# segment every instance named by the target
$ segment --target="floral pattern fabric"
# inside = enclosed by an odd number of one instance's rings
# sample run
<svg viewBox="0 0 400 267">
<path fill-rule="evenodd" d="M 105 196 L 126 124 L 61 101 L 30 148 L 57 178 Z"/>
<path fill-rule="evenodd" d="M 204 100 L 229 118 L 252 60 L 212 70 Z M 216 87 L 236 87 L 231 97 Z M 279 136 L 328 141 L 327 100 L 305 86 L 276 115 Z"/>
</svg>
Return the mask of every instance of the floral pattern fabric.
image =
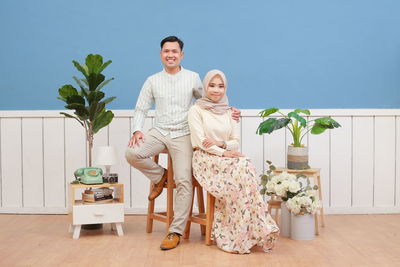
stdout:
<svg viewBox="0 0 400 267">
<path fill-rule="evenodd" d="M 249 159 L 244 157 L 238 158 L 234 158 L 222 157 L 210 154 L 202 150 L 196 150 L 193 155 L 193 172 L 195 177 L 202 187 L 216 197 L 212 238 L 215 240 L 218 247 L 227 252 L 244 254 L 249 253 L 251 248 L 256 245 L 262 247 L 266 253 L 273 248 L 279 235 L 279 229 L 275 222 L 267 212 L 265 203 L 262 198 L 258 190 L 258 183 L 255 168 Z"/>
</svg>

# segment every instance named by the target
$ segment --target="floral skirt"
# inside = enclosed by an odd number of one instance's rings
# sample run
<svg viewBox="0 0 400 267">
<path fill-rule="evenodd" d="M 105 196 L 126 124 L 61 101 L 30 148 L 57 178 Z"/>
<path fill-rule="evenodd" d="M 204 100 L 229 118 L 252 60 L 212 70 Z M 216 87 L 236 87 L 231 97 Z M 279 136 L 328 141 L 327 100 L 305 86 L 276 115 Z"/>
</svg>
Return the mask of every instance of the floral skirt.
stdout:
<svg viewBox="0 0 400 267">
<path fill-rule="evenodd" d="M 243 157 L 239 158 L 234 158 L 222 157 L 210 154 L 201 150 L 196 150 L 193 155 L 193 172 L 195 177 L 202 187 L 216 197 L 214 220 L 212 233 L 212 237 L 216 242 L 217 246 L 223 250 L 228 252 L 244 254 L 249 253 L 251 248 L 256 245 L 260 246 L 266 252 L 272 249 L 279 235 L 279 229 L 275 222 L 267 212 L 265 203 L 262 198 L 259 192 L 255 168 L 248 158 Z"/>
</svg>

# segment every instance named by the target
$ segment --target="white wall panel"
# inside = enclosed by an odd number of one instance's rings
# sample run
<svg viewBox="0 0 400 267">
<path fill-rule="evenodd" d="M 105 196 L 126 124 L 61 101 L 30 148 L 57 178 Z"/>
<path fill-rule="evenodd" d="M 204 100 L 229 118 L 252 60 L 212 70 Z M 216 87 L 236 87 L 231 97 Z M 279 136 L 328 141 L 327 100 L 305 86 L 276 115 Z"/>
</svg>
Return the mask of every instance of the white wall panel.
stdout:
<svg viewBox="0 0 400 267">
<path fill-rule="evenodd" d="M 280 129 L 270 134 L 263 134 L 264 142 L 264 157 L 265 161 L 267 160 L 271 161 L 274 166 L 279 167 L 286 167 L 287 144 L 290 143 L 286 141 L 286 129 Z M 268 167 L 265 164 L 264 168 Z"/>
<path fill-rule="evenodd" d="M 374 206 L 381 207 L 379 206 L 394 206 L 394 195 L 395 173 L 395 117 L 375 117 L 375 153 L 374 188 Z"/>
<path fill-rule="evenodd" d="M 43 137 L 42 128 L 43 126 L 41 118 L 24 118 L 22 121 L 22 139 L 23 181 L 23 207 L 44 207 L 44 192 L 43 188 L 44 184 L 43 177 L 43 143 L 42 141 Z"/>
<path fill-rule="evenodd" d="M 396 118 L 396 171 L 395 190 L 395 205 L 399 207 L 400 207 L 400 118 L 398 115 Z"/>
<path fill-rule="evenodd" d="M 331 132 L 331 202 L 331 206 L 336 207 L 344 207 L 351 206 L 352 200 L 352 128 L 352 119 L 348 117 L 332 117 L 341 124 L 342 127 L 330 130 Z M 329 134 L 326 132 L 322 134 Z"/>
<path fill-rule="evenodd" d="M 313 168 L 321 168 L 321 183 L 322 189 L 323 203 L 324 207 L 329 207 L 331 202 L 331 195 L 330 191 L 331 187 L 330 174 L 330 132 L 328 131 L 324 133 L 319 135 L 309 135 L 309 165 Z"/>
<path fill-rule="evenodd" d="M 242 153 L 251 159 L 251 160 L 255 166 L 257 171 L 257 176 L 263 173 L 265 163 L 263 157 L 263 136 L 256 134 L 257 127 L 262 122 L 262 118 L 252 117 L 244 117 L 241 122 L 242 132 L 241 141 Z"/>
<path fill-rule="evenodd" d="M 342 128 L 333 130 L 318 136 L 308 135 L 308 142 L 311 167 L 321 168 L 325 212 L 330 213 L 381 213 L 400 212 L 400 110 L 312 110 L 313 118 L 327 115 L 331 115 L 342 124 Z M 67 119 L 60 115 L 58 111 L 0 111 L 0 212 L 37 213 L 66 213 L 66 192 L 67 184 L 74 179 L 73 172 L 78 168 L 86 166 L 87 151 L 84 129 L 74 119 Z M 125 161 L 125 149 L 130 136 L 130 123 L 132 111 L 116 110 L 113 123 L 95 135 L 95 146 L 104 145 L 112 145 L 117 147 L 120 161 L 116 166 L 112 166 L 111 171 L 119 173 L 119 180 L 125 184 L 125 207 L 127 213 L 145 213 L 147 209 L 147 197 L 149 189 L 149 180 Z M 261 119 L 258 115 L 259 110 L 242 110 L 241 128 L 242 136 L 242 152 L 248 155 L 256 165 L 259 172 L 266 167 L 264 160 L 270 159 L 277 166 L 286 166 L 287 144 L 292 142 L 290 134 L 282 128 L 270 135 L 257 136 L 255 132 Z M 165 208 L 165 193 L 158 199 L 156 209 Z M 154 114 L 151 110 L 145 124 L 145 130 L 151 127 Z M 161 156 L 160 163 L 166 166 L 166 156 Z M 288 109 L 281 112 L 287 113 Z"/>
<path fill-rule="evenodd" d="M 373 207 L 373 201 L 374 157 L 374 121 L 373 117 L 353 117 L 353 145 L 352 143 L 353 150 L 353 207 Z"/>
<path fill-rule="evenodd" d="M 110 168 L 110 173 L 118 173 L 119 182 L 124 184 L 124 189 L 125 207 L 130 207 L 131 199 L 131 185 L 130 166 L 127 162 L 125 158 L 125 154 L 127 147 L 128 142 L 131 136 L 130 129 L 130 118 L 114 118 L 109 127 L 109 145 L 115 147 L 117 151 L 118 157 L 118 163 Z"/>
<path fill-rule="evenodd" d="M 1 129 L 2 131 L 1 136 L 2 182 L 2 207 L 22 207 L 23 203 L 23 195 L 22 172 L 22 156 L 21 152 L 22 148 L 21 131 L 21 118 L 3 118 L 1 121 Z"/>
<path fill-rule="evenodd" d="M 66 189 L 65 172 L 65 165 L 64 132 L 64 118 L 45 118 L 43 122 L 43 131 L 44 153 L 43 157 L 44 159 L 44 190 L 45 194 L 44 198 L 45 202 L 45 207 L 66 207 L 66 197 L 64 193 Z"/>
<path fill-rule="evenodd" d="M 87 148 L 84 128 L 76 121 L 72 119 L 65 118 L 65 167 L 66 183 L 68 184 L 75 179 L 74 175 L 74 171 L 79 168 L 86 167 L 87 165 L 86 156 Z M 75 199 L 82 199 L 78 191 Z M 66 194 L 68 191 L 66 187 Z"/>
</svg>

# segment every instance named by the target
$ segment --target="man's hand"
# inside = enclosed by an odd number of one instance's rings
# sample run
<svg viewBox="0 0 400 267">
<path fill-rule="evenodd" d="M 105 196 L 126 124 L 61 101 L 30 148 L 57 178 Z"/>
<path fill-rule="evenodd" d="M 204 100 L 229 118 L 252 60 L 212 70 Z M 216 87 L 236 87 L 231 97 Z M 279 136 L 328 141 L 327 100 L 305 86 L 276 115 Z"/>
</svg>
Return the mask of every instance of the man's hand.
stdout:
<svg viewBox="0 0 400 267">
<path fill-rule="evenodd" d="M 203 140 L 202 145 L 206 148 L 208 148 L 212 146 L 213 145 L 215 145 L 221 147 L 223 146 L 223 143 L 221 142 L 219 142 L 214 139 L 210 137 L 206 137 L 204 141 Z"/>
<path fill-rule="evenodd" d="M 137 144 L 139 147 L 141 142 L 142 144 L 145 140 L 144 135 L 141 131 L 136 131 L 132 136 L 128 144 L 129 147 L 133 147 Z"/>
<path fill-rule="evenodd" d="M 231 107 L 232 115 L 232 119 L 238 122 L 240 121 L 241 111 L 238 109 L 234 107 Z"/>
<path fill-rule="evenodd" d="M 224 152 L 222 156 L 226 157 L 235 158 L 244 157 L 244 155 L 237 151 L 233 150 L 228 150 Z"/>
</svg>

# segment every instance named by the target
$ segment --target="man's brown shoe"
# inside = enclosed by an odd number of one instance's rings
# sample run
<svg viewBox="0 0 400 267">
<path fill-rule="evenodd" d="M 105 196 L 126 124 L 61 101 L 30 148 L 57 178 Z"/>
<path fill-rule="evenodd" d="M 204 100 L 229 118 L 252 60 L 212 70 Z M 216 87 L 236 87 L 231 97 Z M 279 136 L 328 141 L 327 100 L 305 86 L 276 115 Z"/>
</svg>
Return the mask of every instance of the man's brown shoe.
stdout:
<svg viewBox="0 0 400 267">
<path fill-rule="evenodd" d="M 161 179 L 158 183 L 153 186 L 152 190 L 149 195 L 148 198 L 149 201 L 151 201 L 158 197 L 162 192 L 163 190 L 163 188 L 167 180 L 167 171 L 168 170 L 164 169 L 164 173 Z"/>
<path fill-rule="evenodd" d="M 166 250 L 173 249 L 173 248 L 177 247 L 180 242 L 180 235 L 176 233 L 169 233 L 162 242 L 160 246 L 160 247 L 162 250 Z"/>
</svg>

